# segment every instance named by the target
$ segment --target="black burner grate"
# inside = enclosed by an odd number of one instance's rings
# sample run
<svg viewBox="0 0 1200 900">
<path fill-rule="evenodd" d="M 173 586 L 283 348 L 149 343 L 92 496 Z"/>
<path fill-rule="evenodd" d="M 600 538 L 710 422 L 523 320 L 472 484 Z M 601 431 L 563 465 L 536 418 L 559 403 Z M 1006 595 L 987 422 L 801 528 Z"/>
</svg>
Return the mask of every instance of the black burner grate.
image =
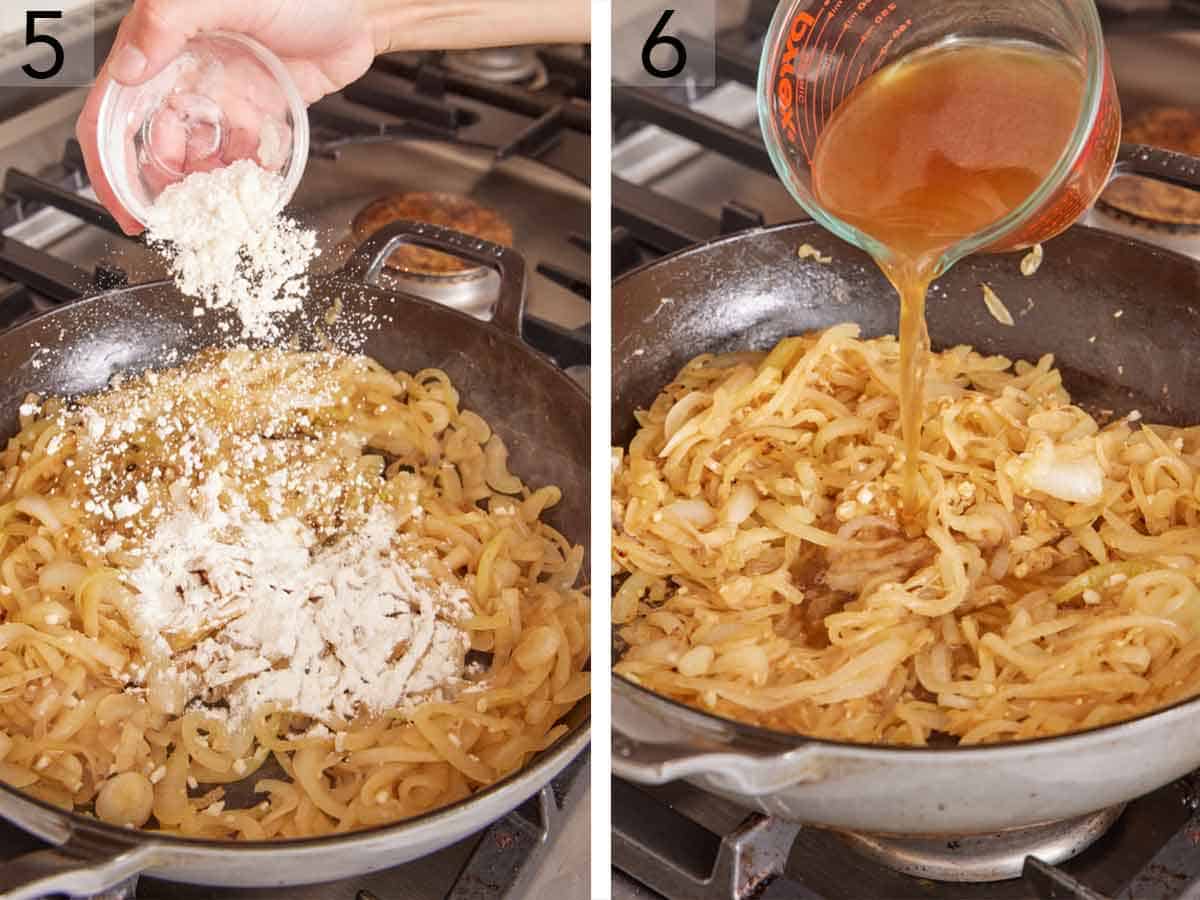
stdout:
<svg viewBox="0 0 1200 900">
<path fill-rule="evenodd" d="M 1028 856 L 1022 879 L 979 884 L 941 883 L 904 875 L 859 854 L 834 831 L 801 827 L 738 809 L 729 803 L 682 784 L 647 789 L 613 779 L 614 836 L 613 841 L 617 884 L 639 883 L 616 896 L 680 900 L 973 900 L 1198 900 L 1200 894 L 1200 774 L 1169 785 L 1130 804 L 1107 833 L 1078 856 L 1055 867 Z"/>
<path fill-rule="evenodd" d="M 361 140 L 432 140 L 481 147 L 493 152 L 498 160 L 522 157 L 540 162 L 585 183 L 589 175 L 590 99 L 590 60 L 560 51 L 542 50 L 538 54 L 550 77 L 541 89 L 493 83 L 451 70 L 442 65 L 443 54 L 396 54 L 379 58 L 365 78 L 310 108 L 313 155 L 336 156 L 339 146 Z M 15 325 L 39 309 L 37 299 L 55 306 L 128 281 L 118 269 L 86 272 L 12 237 L 0 238 L 0 275 L 13 283 L 0 287 L 0 328 Z M 54 208 L 124 239 L 121 229 L 103 206 L 79 194 L 89 184 L 77 142 L 68 140 L 61 161 L 37 176 L 14 168 L 7 171 L 0 203 L 0 232 L 44 209 Z M 590 328 L 567 328 L 529 314 L 524 323 L 524 339 L 564 368 L 590 365 Z M 590 301 L 589 274 L 544 261 L 533 272 Z M 495 124 L 485 121 L 488 116 L 466 106 L 462 98 L 486 104 L 507 117 Z M 577 236 L 563 236 L 570 243 L 583 247 Z"/>
<path fill-rule="evenodd" d="M 1200 29 L 1200 3 L 1195 0 L 1166 0 L 1160 3 L 1139 3 L 1128 0 L 1097 0 L 1103 26 L 1108 34 L 1125 33 L 1156 33 Z"/>
</svg>

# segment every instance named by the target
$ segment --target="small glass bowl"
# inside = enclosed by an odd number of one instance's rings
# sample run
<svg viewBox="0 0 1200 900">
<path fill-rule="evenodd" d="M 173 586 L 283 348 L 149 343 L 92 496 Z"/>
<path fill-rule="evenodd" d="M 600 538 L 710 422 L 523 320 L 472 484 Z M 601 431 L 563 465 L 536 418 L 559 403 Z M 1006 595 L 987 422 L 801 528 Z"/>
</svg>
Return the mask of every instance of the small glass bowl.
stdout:
<svg viewBox="0 0 1200 900">
<path fill-rule="evenodd" d="M 101 166 L 120 203 L 143 224 L 148 221 L 149 210 L 162 190 L 196 172 L 219 169 L 241 159 L 254 159 L 265 169 L 278 173 L 285 183 L 277 213 L 293 197 L 307 162 L 310 136 L 306 106 L 286 67 L 270 50 L 246 36 L 222 32 L 208 32 L 189 41 L 182 53 L 154 78 L 133 88 L 111 80 L 103 96 L 99 116 L 99 153 Z"/>
</svg>

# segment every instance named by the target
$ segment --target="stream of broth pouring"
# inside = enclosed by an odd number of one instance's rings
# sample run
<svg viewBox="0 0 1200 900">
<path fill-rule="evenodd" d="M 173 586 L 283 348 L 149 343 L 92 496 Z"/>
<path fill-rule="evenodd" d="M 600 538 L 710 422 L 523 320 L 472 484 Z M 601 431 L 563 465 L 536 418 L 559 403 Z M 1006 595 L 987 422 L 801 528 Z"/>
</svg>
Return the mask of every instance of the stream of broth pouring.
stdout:
<svg viewBox="0 0 1200 900">
<path fill-rule="evenodd" d="M 1077 120 L 1085 86 L 1081 66 L 1069 55 L 1024 43 L 959 41 L 912 53 L 866 79 L 837 108 L 819 136 L 812 158 L 813 191 L 819 203 L 839 218 L 876 239 L 887 250 L 875 259 L 900 296 L 900 408 L 905 452 L 902 499 L 905 518 L 911 522 L 918 511 L 917 478 L 929 341 L 925 315 L 926 294 L 942 254 L 959 240 L 979 232 L 1024 202 L 1050 172 L 1067 146 Z"/>
</svg>

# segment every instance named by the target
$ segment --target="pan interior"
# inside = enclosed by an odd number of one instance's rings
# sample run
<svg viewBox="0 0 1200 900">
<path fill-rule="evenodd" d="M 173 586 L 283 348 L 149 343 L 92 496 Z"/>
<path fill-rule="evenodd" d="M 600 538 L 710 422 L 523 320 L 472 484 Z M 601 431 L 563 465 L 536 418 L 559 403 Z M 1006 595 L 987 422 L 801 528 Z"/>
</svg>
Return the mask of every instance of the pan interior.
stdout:
<svg viewBox="0 0 1200 900">
<path fill-rule="evenodd" d="M 933 285 L 929 299 L 929 330 L 935 350 L 968 343 L 987 353 L 1034 361 L 1052 352 L 1074 398 L 1089 408 L 1142 411 L 1146 420 L 1174 424 L 1200 422 L 1200 360 L 1188 350 L 1200 336 L 1200 264 L 1174 253 L 1090 228 L 1076 227 L 1045 245 L 1044 262 L 1032 278 L 1019 273 L 1020 254 L 984 255 L 964 259 Z M 617 281 L 614 287 L 614 370 L 613 441 L 622 445 L 633 435 L 633 410 L 647 406 L 687 361 L 702 353 L 768 348 L 783 337 L 844 322 L 857 322 L 866 337 L 897 333 L 898 304 L 894 292 L 865 253 L 835 240 L 816 225 L 805 223 L 743 233 L 655 262 Z M 987 283 L 1015 316 L 1014 327 L 1003 326 L 987 312 L 980 285 Z M 828 265 L 796 256 L 798 248 L 807 243 L 834 257 Z"/>
<path fill-rule="evenodd" d="M 1074 402 L 1101 416 L 1139 410 L 1147 422 L 1178 425 L 1200 422 L 1200 321 L 1200 262 L 1124 237 L 1077 225 L 1045 246 L 1043 263 L 1031 278 L 1020 274 L 1021 254 L 979 255 L 961 261 L 931 287 L 928 303 L 928 327 L 934 350 L 968 344 L 985 353 L 1033 361 L 1052 353 Z M 637 269 L 614 283 L 612 441 L 625 446 L 636 432 L 635 410 L 647 408 L 684 365 L 699 354 L 768 349 L 785 337 L 854 321 L 867 337 L 896 333 L 899 301 L 867 254 L 837 240 L 812 222 L 749 231 L 697 246 Z M 810 740 L 841 743 L 751 726 L 690 708 L 615 676 L 623 686 L 668 705 L 672 716 L 709 722 L 750 742 L 780 747 Z M 987 311 L 981 285 L 989 284 L 1014 316 L 1014 327 L 1003 326 Z M 798 255 L 806 244 L 833 258 L 828 264 Z M 624 647 L 614 627 L 613 654 L 618 659 Z"/>
<path fill-rule="evenodd" d="M 542 517 L 575 544 L 589 545 L 589 437 L 587 397 L 572 380 L 514 336 L 458 312 L 420 299 L 375 289 L 336 276 L 312 278 L 312 296 L 302 313 L 304 321 L 325 326 L 294 330 L 293 349 L 337 349 L 368 354 L 392 370 L 443 369 L 461 393 L 463 407 L 477 412 L 494 427 L 509 447 L 509 468 L 531 485 L 556 484 L 562 488 L 562 502 Z M 169 283 L 155 283 L 106 293 L 49 313 L 0 335 L 0 436 L 6 441 L 16 432 L 18 408 L 29 394 L 72 396 L 105 388 L 116 374 L 179 366 L 203 349 L 241 344 L 226 326 L 237 319 L 215 315 L 193 318 L 192 307 Z M 519 771 L 460 802 L 398 823 L 373 827 L 350 835 L 393 829 L 449 813 L 482 794 L 498 791 L 529 772 L 552 766 L 564 747 L 576 745 L 590 722 L 590 701 L 585 698 L 564 719 L 569 733 Z M 23 800 L 69 818 L 77 829 L 129 841 L 129 832 L 79 814 L 67 813 L 22 795 Z M 252 802 L 254 782 L 274 774 L 263 769 L 250 778 L 225 786 L 232 802 Z M 255 842 L 213 841 L 156 834 L 155 838 L 202 846 L 253 847 Z M 268 842 L 270 847 L 347 840 L 345 835 Z M 0 783 L 0 792 L 20 793 Z"/>
</svg>

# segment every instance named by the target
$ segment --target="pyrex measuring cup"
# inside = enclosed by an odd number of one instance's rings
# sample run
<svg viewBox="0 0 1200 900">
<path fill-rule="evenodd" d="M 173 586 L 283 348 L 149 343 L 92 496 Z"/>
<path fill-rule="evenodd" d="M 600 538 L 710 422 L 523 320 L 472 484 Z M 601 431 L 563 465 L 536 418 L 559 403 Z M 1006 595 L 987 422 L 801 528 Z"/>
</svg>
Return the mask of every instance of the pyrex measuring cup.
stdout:
<svg viewBox="0 0 1200 900">
<path fill-rule="evenodd" d="M 308 157 L 309 129 L 306 106 L 286 67 L 269 49 L 243 35 L 211 31 L 192 39 L 177 58 L 151 80 L 134 88 L 112 81 L 103 96 L 99 116 L 99 154 L 102 167 L 120 203 L 141 222 L 147 222 L 148 210 L 162 190 L 196 172 L 210 171 L 248 158 L 284 179 L 279 206 L 289 201 L 300 181 Z"/>
<path fill-rule="evenodd" d="M 1076 221 L 1097 197 L 1111 175 L 1120 140 L 1120 110 L 1093 0 L 786 0 L 778 7 L 766 39 L 759 72 L 758 102 L 761 127 L 773 165 L 792 195 L 817 222 L 881 260 L 889 252 L 876 239 L 831 213 L 816 200 L 812 187 L 812 161 L 815 144 L 833 113 L 854 88 L 883 67 L 915 51 L 956 41 L 1024 41 L 1067 53 L 1077 59 L 1084 74 L 1084 89 L 1075 127 L 1055 166 L 1025 202 L 986 228 L 955 243 L 941 255 L 934 274 L 940 274 L 960 258 L 976 251 L 1017 249 L 1049 239 Z"/>
</svg>

